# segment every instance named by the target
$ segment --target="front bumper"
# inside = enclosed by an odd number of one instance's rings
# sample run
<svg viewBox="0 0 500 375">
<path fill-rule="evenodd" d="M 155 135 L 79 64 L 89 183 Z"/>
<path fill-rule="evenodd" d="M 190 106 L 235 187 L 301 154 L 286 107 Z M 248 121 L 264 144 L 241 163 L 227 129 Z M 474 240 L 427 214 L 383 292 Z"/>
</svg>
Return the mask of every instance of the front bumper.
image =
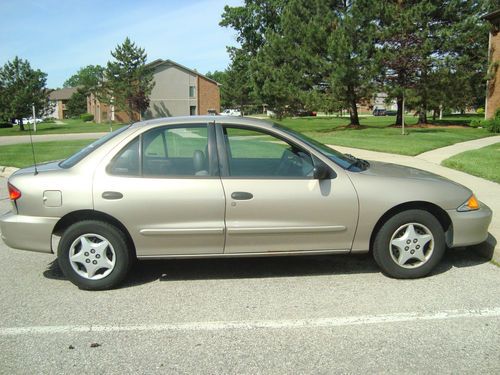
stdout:
<svg viewBox="0 0 500 375">
<path fill-rule="evenodd" d="M 488 227 L 492 219 L 492 210 L 482 202 L 480 204 L 480 209 L 475 211 L 461 212 L 454 210 L 446 210 L 452 222 L 453 229 L 452 242 L 449 246 L 454 247 L 466 246 L 478 244 L 485 241 L 488 236 Z"/>
<path fill-rule="evenodd" d="M 48 253 L 52 253 L 51 244 L 52 232 L 59 218 L 49 217 L 39 217 L 19 215 L 12 212 L 9 212 L 0 218 L 0 227 L 1 237 L 8 247 L 17 249 Z"/>
</svg>

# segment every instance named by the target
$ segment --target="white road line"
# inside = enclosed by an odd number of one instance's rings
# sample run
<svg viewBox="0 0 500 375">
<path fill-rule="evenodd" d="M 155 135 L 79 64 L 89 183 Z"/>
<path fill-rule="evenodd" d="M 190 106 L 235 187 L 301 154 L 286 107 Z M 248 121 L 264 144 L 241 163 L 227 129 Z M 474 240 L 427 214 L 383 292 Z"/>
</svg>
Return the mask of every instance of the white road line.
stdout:
<svg viewBox="0 0 500 375">
<path fill-rule="evenodd" d="M 0 327 L 0 336 L 9 336 L 45 334 L 105 332 L 146 331 L 211 331 L 234 330 L 277 329 L 316 328 L 340 327 L 347 326 L 420 321 L 447 320 L 466 318 L 473 318 L 500 317 L 500 307 L 474 310 L 448 310 L 425 314 L 411 313 L 401 313 L 382 315 L 357 316 L 307 319 L 280 320 L 242 321 L 221 321 L 155 324 L 110 326 L 94 325 L 39 326 L 23 327 Z"/>
</svg>

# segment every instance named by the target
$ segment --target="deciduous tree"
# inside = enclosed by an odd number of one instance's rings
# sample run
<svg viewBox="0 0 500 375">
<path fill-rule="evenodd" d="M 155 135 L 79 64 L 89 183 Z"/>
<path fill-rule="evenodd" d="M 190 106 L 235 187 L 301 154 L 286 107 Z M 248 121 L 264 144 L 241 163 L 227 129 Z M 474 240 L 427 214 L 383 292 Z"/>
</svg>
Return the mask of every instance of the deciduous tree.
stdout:
<svg viewBox="0 0 500 375">
<path fill-rule="evenodd" d="M 36 116 L 42 116 L 49 110 L 50 106 L 48 99 L 48 91 L 46 87 L 46 80 L 47 74 L 37 69 L 33 69 L 27 60 L 23 60 L 16 56 L 12 61 L 8 61 L 0 70 L 0 117 L 7 119 L 19 121 L 21 131 L 25 131 L 22 119 L 32 116 L 33 112 L 32 106 L 34 105 L 36 110 Z"/>
<path fill-rule="evenodd" d="M 103 80 L 105 68 L 99 65 L 88 65 L 78 70 L 78 72 L 73 75 L 64 82 L 63 87 L 78 87 L 80 91 L 87 95 L 91 93 L 96 93 L 101 85 Z"/>
</svg>

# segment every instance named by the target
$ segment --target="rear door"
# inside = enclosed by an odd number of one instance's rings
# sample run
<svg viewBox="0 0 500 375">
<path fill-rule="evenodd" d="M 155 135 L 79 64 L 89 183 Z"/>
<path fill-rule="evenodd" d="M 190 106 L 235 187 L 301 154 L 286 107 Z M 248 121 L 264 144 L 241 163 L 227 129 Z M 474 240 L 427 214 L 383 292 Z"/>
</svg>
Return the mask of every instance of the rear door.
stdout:
<svg viewBox="0 0 500 375">
<path fill-rule="evenodd" d="M 158 127 L 142 133 L 124 144 L 120 151 L 104 160 L 94 176 L 94 199 L 95 209 L 110 215 L 117 219 L 127 227 L 136 245 L 136 252 L 139 257 L 200 254 L 219 254 L 223 252 L 224 240 L 224 231 L 225 199 L 217 165 L 216 149 L 214 143 L 214 126 L 210 124 L 188 124 Z"/>
<path fill-rule="evenodd" d="M 345 253 L 351 248 L 357 222 L 358 210 L 357 196 L 350 180 L 340 168 L 337 172 L 332 170 L 331 179 L 319 180 L 313 178 L 314 165 L 322 162 L 305 149 L 277 134 L 260 128 L 239 127 L 235 125 L 218 125 L 217 140 L 222 170 L 221 176 L 226 198 L 226 236 L 225 253 L 255 253 L 334 250 Z"/>
</svg>

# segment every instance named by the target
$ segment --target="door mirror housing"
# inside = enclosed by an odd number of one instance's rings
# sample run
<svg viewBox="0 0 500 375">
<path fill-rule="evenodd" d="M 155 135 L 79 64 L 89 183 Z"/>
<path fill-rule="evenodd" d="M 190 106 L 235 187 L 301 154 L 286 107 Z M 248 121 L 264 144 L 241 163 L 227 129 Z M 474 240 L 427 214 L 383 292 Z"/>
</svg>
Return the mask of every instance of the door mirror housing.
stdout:
<svg viewBox="0 0 500 375">
<path fill-rule="evenodd" d="M 314 179 L 322 180 L 330 178 L 331 174 L 330 168 L 325 164 L 321 162 L 314 167 L 313 175 Z"/>
</svg>

